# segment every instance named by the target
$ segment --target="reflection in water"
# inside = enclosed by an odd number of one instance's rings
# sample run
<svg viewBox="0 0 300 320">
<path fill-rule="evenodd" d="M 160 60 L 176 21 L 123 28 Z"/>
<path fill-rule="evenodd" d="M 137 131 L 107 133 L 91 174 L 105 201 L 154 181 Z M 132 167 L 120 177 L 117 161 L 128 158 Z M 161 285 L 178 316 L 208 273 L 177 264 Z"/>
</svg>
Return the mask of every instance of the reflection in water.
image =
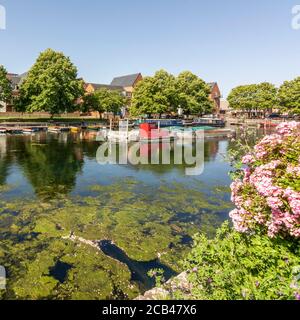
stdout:
<svg viewBox="0 0 300 320">
<path fill-rule="evenodd" d="M 67 274 L 70 269 L 72 269 L 72 265 L 59 261 L 58 261 L 53 268 L 50 268 L 50 270 L 49 275 L 53 276 L 56 279 L 61 283 L 62 283 L 66 280 Z"/>
<path fill-rule="evenodd" d="M 83 151 L 81 147 L 75 143 L 69 136 L 64 134 L 58 135 L 49 135 L 45 133 L 41 133 L 33 136 L 8 136 L 2 137 L 1 150 L 6 150 L 6 154 L 0 162 L 2 184 L 7 178 L 9 167 L 15 164 L 21 169 L 24 176 L 30 183 L 37 195 L 52 197 L 59 193 L 67 194 L 72 191 L 76 183 L 76 177 L 81 171 L 84 162 L 83 157 Z"/>
<path fill-rule="evenodd" d="M 10 275 L 9 286 L 4 298 L 42 299 L 46 298 L 67 299 L 101 299 L 121 297 L 134 297 L 140 292 L 153 286 L 154 282 L 147 274 L 150 268 L 159 268 L 165 270 L 166 279 L 176 272 L 180 272 L 179 262 L 189 250 L 192 242 L 192 236 L 199 231 L 212 236 L 216 229 L 228 216 L 231 205 L 228 187 L 230 180 L 228 176 L 229 166 L 219 154 L 227 152 L 228 140 L 209 140 L 204 142 L 204 156 L 205 170 L 201 176 L 186 176 L 185 171 L 187 165 L 174 165 L 174 154 L 171 149 L 171 164 L 145 165 L 99 165 L 96 160 L 96 153 L 100 143 L 95 141 L 96 135 L 87 133 L 39 134 L 0 137 L 0 265 L 5 265 Z M 88 240 L 110 239 L 100 244 L 103 252 L 63 239 L 71 233 Z M 151 150 L 157 154 L 165 144 L 155 144 Z M 141 157 L 149 157 L 149 148 L 144 146 L 141 151 Z"/>
<path fill-rule="evenodd" d="M 19 179 L 25 179 L 29 182 L 38 197 L 54 198 L 62 194 L 67 194 L 73 191 L 76 185 L 76 180 L 79 175 L 83 174 L 83 170 L 86 161 L 91 161 L 95 164 L 95 157 L 100 144 L 96 139 L 96 132 L 49 134 L 42 132 L 34 135 L 0 136 L 0 184 L 4 185 L 7 181 L 10 174 L 17 174 Z M 149 172 L 156 175 L 171 174 L 179 174 L 185 177 L 185 171 L 187 167 L 194 167 L 185 163 L 183 155 L 181 160 L 182 164 L 175 164 L 174 147 L 173 145 L 169 151 L 169 145 L 164 143 L 158 143 L 150 145 L 146 144 L 141 144 L 139 148 L 139 157 L 142 163 L 146 163 L 151 160 L 155 163 L 132 165 L 133 164 L 121 165 L 129 175 L 139 172 Z M 214 162 L 218 153 L 220 141 L 216 140 L 205 141 L 204 148 L 204 162 Z M 161 154 L 166 151 L 170 152 L 170 164 L 162 164 L 162 159 Z M 102 172 L 111 173 L 114 175 L 115 171 L 113 167 L 108 165 L 103 170 L 103 166 L 99 165 L 97 169 Z M 125 145 L 129 158 L 130 156 L 130 146 Z M 116 148 L 117 156 L 119 160 L 119 148 Z M 89 166 L 84 169 L 90 170 Z M 125 174 L 121 172 L 121 177 Z"/>
<path fill-rule="evenodd" d="M 138 282 L 140 287 L 141 291 L 145 291 L 149 289 L 155 285 L 155 279 L 149 276 L 148 272 L 153 269 L 159 269 L 163 270 L 163 273 L 166 280 L 170 279 L 171 277 L 177 275 L 172 269 L 167 266 L 163 264 L 157 259 L 149 261 L 136 261 L 131 259 L 127 256 L 125 252 L 111 242 L 112 241 L 104 240 L 99 242 L 99 245 L 102 251 L 107 255 L 127 265 L 131 273 L 131 280 Z"/>
</svg>

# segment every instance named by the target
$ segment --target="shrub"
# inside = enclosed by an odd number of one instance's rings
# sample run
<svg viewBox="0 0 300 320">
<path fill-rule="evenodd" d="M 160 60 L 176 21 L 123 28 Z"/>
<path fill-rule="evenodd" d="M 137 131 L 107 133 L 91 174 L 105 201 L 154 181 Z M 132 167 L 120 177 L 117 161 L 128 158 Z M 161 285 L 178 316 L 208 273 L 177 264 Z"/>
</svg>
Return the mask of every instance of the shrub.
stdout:
<svg viewBox="0 0 300 320">
<path fill-rule="evenodd" d="M 191 295 L 193 299 L 206 300 L 234 300 L 245 299 L 249 300 L 300 299 L 300 284 L 297 277 L 300 273 L 300 264 L 299 245 L 294 242 L 289 242 L 282 239 L 271 239 L 267 235 L 255 234 L 250 236 L 236 231 L 229 227 L 229 223 L 227 221 L 218 231 L 216 236 L 212 241 L 203 235 L 196 235 L 194 247 L 184 263 L 184 269 L 190 270 L 189 279 L 192 285 Z"/>
<path fill-rule="evenodd" d="M 254 147 L 253 152 L 248 153 L 243 157 L 242 162 L 245 166 L 240 177 L 235 180 L 231 185 L 232 195 L 232 200 L 237 208 L 230 213 L 235 229 L 240 232 L 247 233 L 254 232 L 259 229 L 265 232 L 271 237 L 281 236 L 287 238 L 300 238 L 300 125 L 296 122 L 283 123 L 278 126 L 275 134 L 266 136 Z"/>
<path fill-rule="evenodd" d="M 232 192 L 232 200 L 237 208 L 229 213 L 234 225 L 233 230 L 227 222 L 219 229 L 215 238 L 210 240 L 204 235 L 195 236 L 194 247 L 184 262 L 184 268 L 190 271 L 189 280 L 192 284 L 191 297 L 195 299 L 223 299 L 228 300 L 247 299 L 256 300 L 295 299 L 300 300 L 300 124 L 295 122 L 280 124 L 276 129 L 276 133 L 266 136 L 253 147 L 247 144 L 242 146 L 240 151 L 232 154 L 234 163 L 239 157 L 240 153 L 247 149 L 247 153 L 242 159 L 240 163 L 236 163 L 235 179 L 231 186 Z M 181 293 L 180 297 L 187 298 Z"/>
</svg>

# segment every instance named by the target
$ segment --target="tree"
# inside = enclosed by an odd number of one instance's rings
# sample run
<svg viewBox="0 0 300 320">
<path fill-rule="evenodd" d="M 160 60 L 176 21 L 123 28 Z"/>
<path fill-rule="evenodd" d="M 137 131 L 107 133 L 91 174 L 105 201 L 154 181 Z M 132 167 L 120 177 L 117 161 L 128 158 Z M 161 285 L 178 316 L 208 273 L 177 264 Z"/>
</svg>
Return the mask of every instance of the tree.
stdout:
<svg viewBox="0 0 300 320">
<path fill-rule="evenodd" d="M 239 86 L 233 89 L 228 96 L 228 100 L 231 108 L 238 110 L 242 110 L 250 113 L 252 111 L 257 111 L 259 110 L 263 112 L 269 111 L 276 106 L 277 100 L 277 89 L 273 84 L 266 82 L 263 83 Z"/>
<path fill-rule="evenodd" d="M 300 77 L 298 77 L 293 80 L 284 82 L 280 88 L 279 87 L 278 98 L 279 105 L 282 109 L 282 110 L 291 114 L 300 114 Z"/>
<path fill-rule="evenodd" d="M 81 105 L 81 110 L 82 112 L 97 111 L 100 113 L 104 111 L 96 94 L 94 93 L 90 93 L 92 94 L 87 94 L 83 97 L 83 101 Z"/>
<path fill-rule="evenodd" d="M 4 66 L 0 65 L 0 101 L 7 102 L 11 101 L 12 97 L 12 88 L 11 83 L 7 77 L 7 72 Z"/>
<path fill-rule="evenodd" d="M 83 81 L 77 78 L 77 69 L 70 60 L 70 58 L 63 55 L 63 53 L 53 51 L 52 49 L 48 49 L 40 54 L 36 62 L 29 72 L 25 80 L 22 84 L 20 90 L 20 104 L 24 105 L 27 112 L 42 111 L 48 112 L 52 115 L 61 113 L 74 111 L 78 107 L 77 100 L 84 94 Z"/>
<path fill-rule="evenodd" d="M 121 108 L 125 106 L 127 102 L 126 98 L 123 96 L 121 92 L 117 91 L 112 91 L 105 88 L 103 88 L 98 90 L 94 93 L 99 103 L 99 110 L 95 110 L 101 112 L 104 112 L 102 111 L 114 113 L 112 114 L 116 115 L 119 111 L 120 112 Z"/>
<path fill-rule="evenodd" d="M 154 77 L 146 77 L 141 81 L 137 85 L 133 96 L 132 103 L 130 110 L 131 115 L 135 116 L 157 114 L 161 115 L 163 113 L 173 111 L 177 108 L 177 104 L 176 81 L 174 76 L 170 74 L 163 70 L 161 70 L 155 73 Z"/>
<path fill-rule="evenodd" d="M 256 89 L 255 85 L 242 85 L 244 86 L 239 86 L 233 89 L 230 93 L 228 97 L 228 101 L 230 105 L 231 108 L 238 110 L 242 110 L 246 111 L 249 110 L 249 111 L 253 109 L 255 105 L 254 100 L 254 94 L 256 90 Z"/>
<path fill-rule="evenodd" d="M 277 106 L 277 88 L 273 84 L 266 82 L 264 82 L 257 85 L 256 84 L 256 89 L 255 100 L 256 108 L 263 111 L 264 112 L 268 111 L 271 112 L 273 108 Z"/>
<path fill-rule="evenodd" d="M 178 95 L 178 103 L 183 110 L 184 114 L 203 114 L 208 113 L 212 111 L 212 103 L 209 99 L 210 90 L 207 84 L 201 79 L 189 71 L 181 72 L 176 80 L 176 87 Z"/>
</svg>

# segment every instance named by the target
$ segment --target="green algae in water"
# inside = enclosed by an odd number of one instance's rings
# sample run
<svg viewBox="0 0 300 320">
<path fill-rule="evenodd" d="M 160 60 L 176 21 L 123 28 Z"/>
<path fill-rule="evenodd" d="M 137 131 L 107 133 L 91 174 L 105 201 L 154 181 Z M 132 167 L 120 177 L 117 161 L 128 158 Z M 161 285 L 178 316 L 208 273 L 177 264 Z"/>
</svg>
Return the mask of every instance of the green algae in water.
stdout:
<svg viewBox="0 0 300 320">
<path fill-rule="evenodd" d="M 86 244 L 64 239 L 72 234 L 88 240 L 104 240 L 111 241 L 126 254 L 131 261 L 142 262 L 157 261 L 178 273 L 182 270 L 178 263 L 190 249 L 192 235 L 201 231 L 212 236 L 217 228 L 227 217 L 228 212 L 231 208 L 227 189 L 221 184 L 219 188 L 213 183 L 208 184 L 193 178 L 183 177 L 184 167 L 176 168 L 173 173 L 173 166 L 130 167 L 122 168 L 93 167 L 96 151 L 100 144 L 71 139 L 69 135 L 46 135 L 42 134 L 29 137 L 5 137 L 8 141 L 6 155 L 0 159 L 0 208 L 0 265 L 5 266 L 8 272 L 7 292 L 0 291 L 1 299 L 130 299 L 136 297 L 141 291 L 141 284 L 132 280 L 132 274 L 127 265 L 105 254 L 101 250 Z M 208 142 L 205 155 L 206 159 L 215 158 L 217 142 Z M 13 181 L 12 187 L 6 187 L 12 166 L 17 169 L 14 180 L 21 179 L 21 187 Z M 72 266 L 64 271 L 63 278 L 58 277 L 54 271 L 59 265 Z M 176 182 L 169 182 L 168 173 L 176 174 Z M 88 176 L 84 165 L 92 166 L 92 174 Z M 33 189 L 27 194 L 21 193 L 28 187 Z M 98 171 L 99 177 L 95 178 L 94 170 Z"/>
<path fill-rule="evenodd" d="M 109 186 L 91 186 L 96 195 L 87 197 L 61 197 L 56 201 L 13 201 L 4 205 L 0 217 L 1 239 L 0 263 L 9 270 L 8 289 L 4 298 L 27 299 L 105 299 L 114 298 L 114 292 L 122 292 L 122 297 L 132 298 L 138 294 L 138 284 L 130 281 L 131 275 L 127 266 L 86 245 L 73 243 L 63 238 L 71 234 L 90 240 L 111 240 L 133 260 L 140 261 L 151 261 L 160 257 L 160 261 L 176 271 L 180 271 L 179 260 L 189 249 L 185 242 L 186 237 L 191 237 L 200 230 L 208 233 L 212 232 L 223 220 L 219 213 L 229 204 L 211 204 L 218 200 L 206 198 L 201 191 L 194 191 L 175 185 L 163 185 L 157 190 L 150 188 L 142 196 L 134 190 L 140 187 L 138 182 L 132 183 L 124 191 L 124 184 L 122 182 Z M 51 275 L 51 271 L 60 262 L 73 266 L 66 273 L 65 280 L 61 282 Z"/>
</svg>

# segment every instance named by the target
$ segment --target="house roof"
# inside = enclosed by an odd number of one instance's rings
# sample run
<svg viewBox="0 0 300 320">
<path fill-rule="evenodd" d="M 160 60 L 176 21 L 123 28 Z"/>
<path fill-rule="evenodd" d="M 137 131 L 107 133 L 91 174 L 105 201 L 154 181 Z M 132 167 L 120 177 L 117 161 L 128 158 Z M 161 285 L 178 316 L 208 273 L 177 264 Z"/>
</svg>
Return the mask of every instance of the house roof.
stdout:
<svg viewBox="0 0 300 320">
<path fill-rule="evenodd" d="M 91 85 L 92 85 L 95 90 L 95 91 L 101 89 L 105 88 L 106 89 L 110 90 L 123 91 L 123 87 L 121 86 L 112 85 L 102 84 L 91 83 L 87 83 L 86 86 Z"/>
<path fill-rule="evenodd" d="M 140 75 L 140 73 L 136 73 L 138 74 L 134 74 L 118 77 L 114 78 L 111 83 L 112 86 L 116 86 L 129 87 L 133 86 L 137 79 Z"/>
<path fill-rule="evenodd" d="M 20 75 L 12 73 L 8 73 L 7 76 L 8 78 L 14 86 L 20 85 L 24 80 L 26 77 L 28 73 L 29 72 L 26 72 Z"/>
<path fill-rule="evenodd" d="M 16 74 L 8 73 L 7 76 L 8 80 L 10 80 L 10 83 L 11 81 L 13 87 L 14 87 L 20 84 L 21 80 L 20 76 Z"/>
<path fill-rule="evenodd" d="M 21 78 L 22 79 L 26 78 L 28 74 L 28 72 L 25 72 L 19 75 Z"/>
<path fill-rule="evenodd" d="M 206 84 L 211 88 L 211 91 L 216 84 L 217 86 L 217 82 L 210 82 Z"/>
</svg>

